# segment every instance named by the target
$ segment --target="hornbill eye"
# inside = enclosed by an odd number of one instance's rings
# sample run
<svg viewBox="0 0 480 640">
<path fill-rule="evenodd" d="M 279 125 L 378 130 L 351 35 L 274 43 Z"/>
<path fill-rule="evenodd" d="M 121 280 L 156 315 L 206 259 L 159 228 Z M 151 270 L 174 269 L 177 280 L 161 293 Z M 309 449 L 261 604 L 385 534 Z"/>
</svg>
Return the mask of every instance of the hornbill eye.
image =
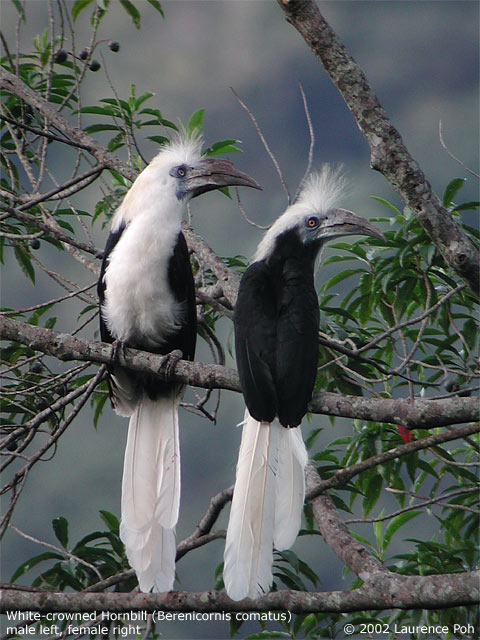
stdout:
<svg viewBox="0 0 480 640">
<path fill-rule="evenodd" d="M 186 174 L 186 168 L 183 166 L 181 166 L 176 169 L 176 173 L 178 177 L 184 177 Z"/>
<path fill-rule="evenodd" d="M 309 228 L 314 228 L 319 225 L 319 220 L 317 217 L 313 216 L 309 218 L 308 219 L 306 223 Z"/>
</svg>

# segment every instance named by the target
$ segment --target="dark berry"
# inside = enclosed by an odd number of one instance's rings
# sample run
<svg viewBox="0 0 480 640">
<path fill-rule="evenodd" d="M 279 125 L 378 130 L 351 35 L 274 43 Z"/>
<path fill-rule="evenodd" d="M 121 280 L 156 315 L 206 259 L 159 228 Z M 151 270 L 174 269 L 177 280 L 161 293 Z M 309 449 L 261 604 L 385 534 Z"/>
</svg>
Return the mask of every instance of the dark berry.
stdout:
<svg viewBox="0 0 480 640">
<path fill-rule="evenodd" d="M 12 440 L 7 446 L 7 450 L 12 452 L 16 450 L 18 446 L 16 440 Z"/>
<path fill-rule="evenodd" d="M 43 370 L 43 368 L 41 364 L 37 362 L 33 364 L 31 368 L 31 372 L 35 374 L 40 374 Z"/>
<path fill-rule="evenodd" d="M 54 62 L 59 63 L 64 63 L 67 59 L 67 53 L 65 50 L 61 49 L 54 53 Z"/>
<path fill-rule="evenodd" d="M 98 60 L 92 60 L 92 61 L 89 66 L 90 70 L 94 72 L 98 71 L 99 70 L 101 66 Z"/>
<path fill-rule="evenodd" d="M 89 53 L 88 49 L 82 49 L 79 54 L 79 58 L 82 60 L 86 60 L 89 56 Z"/>
<path fill-rule="evenodd" d="M 115 41 L 110 41 L 109 46 L 110 50 L 113 52 L 117 52 L 120 50 L 120 46 L 119 42 Z"/>
<path fill-rule="evenodd" d="M 37 403 L 37 408 L 40 412 L 41 411 L 45 410 L 48 406 L 48 404 L 45 399 L 41 398 Z"/>
<path fill-rule="evenodd" d="M 40 248 L 41 244 L 39 239 L 37 238 L 35 238 L 30 241 L 30 247 L 35 250 L 37 250 Z"/>
</svg>

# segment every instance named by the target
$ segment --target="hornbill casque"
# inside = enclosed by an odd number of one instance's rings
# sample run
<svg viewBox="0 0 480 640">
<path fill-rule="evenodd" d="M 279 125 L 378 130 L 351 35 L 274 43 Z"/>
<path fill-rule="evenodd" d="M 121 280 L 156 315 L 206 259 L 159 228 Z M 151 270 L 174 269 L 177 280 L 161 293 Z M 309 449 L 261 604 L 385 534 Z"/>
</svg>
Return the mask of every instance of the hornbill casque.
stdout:
<svg viewBox="0 0 480 640">
<path fill-rule="evenodd" d="M 188 200 L 208 191 L 234 185 L 260 188 L 254 180 L 238 170 L 228 160 L 201 156 L 201 140 L 180 136 L 174 142 L 164 147 L 136 179 L 114 216 L 106 246 L 98 285 L 101 337 L 104 341 L 160 354 L 181 350 L 184 359 L 193 360 L 196 343 L 196 313 L 194 281 L 186 242 L 181 230 L 181 222 Z M 183 384 L 158 380 L 155 375 L 130 371 L 113 361 L 108 370 L 110 399 L 117 414 L 130 417 L 123 472 L 120 533 L 130 564 L 135 570 L 142 592 L 172 590 L 175 575 L 175 527 L 178 518 L 180 491 L 180 459 L 178 425 L 178 408 L 184 389 Z"/>
<path fill-rule="evenodd" d="M 307 462 L 307 453 L 299 427 L 311 399 L 317 371 L 319 316 L 318 300 L 314 284 L 315 261 L 326 241 L 349 235 L 365 235 L 384 240 L 380 231 L 368 221 L 345 209 L 333 208 L 344 191 L 345 181 L 340 172 L 324 165 L 320 172 L 310 175 L 297 200 L 275 222 L 262 239 L 251 264 L 242 277 L 234 313 L 236 359 L 246 410 L 225 548 L 223 577 L 227 593 L 234 600 L 257 596 L 269 591 L 272 583 L 273 548 L 280 550 L 288 549 L 296 539 L 300 526 L 305 492 L 304 469 Z"/>
</svg>

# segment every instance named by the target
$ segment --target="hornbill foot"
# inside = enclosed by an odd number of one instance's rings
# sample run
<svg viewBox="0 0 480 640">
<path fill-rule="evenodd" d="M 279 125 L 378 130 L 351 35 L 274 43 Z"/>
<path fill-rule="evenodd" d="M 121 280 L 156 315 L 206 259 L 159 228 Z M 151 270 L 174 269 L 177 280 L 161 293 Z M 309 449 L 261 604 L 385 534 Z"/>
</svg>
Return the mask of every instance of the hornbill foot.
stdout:
<svg viewBox="0 0 480 640">
<path fill-rule="evenodd" d="M 174 371 L 176 365 L 179 361 L 183 359 L 183 353 L 180 349 L 176 349 L 171 352 L 167 354 L 165 354 L 164 359 L 158 371 L 169 378 Z"/>
<path fill-rule="evenodd" d="M 114 365 L 114 364 L 118 363 L 120 354 L 125 357 L 125 351 L 126 345 L 122 341 L 117 339 L 112 344 L 112 349 L 110 357 L 110 365 Z"/>
</svg>

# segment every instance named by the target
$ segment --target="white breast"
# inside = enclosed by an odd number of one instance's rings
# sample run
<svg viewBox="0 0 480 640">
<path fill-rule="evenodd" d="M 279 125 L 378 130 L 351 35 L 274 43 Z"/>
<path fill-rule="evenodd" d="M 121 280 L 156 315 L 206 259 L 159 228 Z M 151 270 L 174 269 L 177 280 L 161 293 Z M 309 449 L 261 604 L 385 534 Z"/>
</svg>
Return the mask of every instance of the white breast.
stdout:
<svg viewBox="0 0 480 640">
<path fill-rule="evenodd" d="M 111 254 L 105 276 L 106 290 L 103 312 L 110 332 L 117 339 L 123 342 L 142 339 L 142 345 L 146 348 L 161 345 L 169 335 L 179 329 L 184 311 L 181 304 L 173 297 L 168 280 L 168 266 L 180 231 L 181 207 L 178 203 L 167 216 L 164 209 L 160 218 L 154 207 L 131 220 Z"/>
</svg>

